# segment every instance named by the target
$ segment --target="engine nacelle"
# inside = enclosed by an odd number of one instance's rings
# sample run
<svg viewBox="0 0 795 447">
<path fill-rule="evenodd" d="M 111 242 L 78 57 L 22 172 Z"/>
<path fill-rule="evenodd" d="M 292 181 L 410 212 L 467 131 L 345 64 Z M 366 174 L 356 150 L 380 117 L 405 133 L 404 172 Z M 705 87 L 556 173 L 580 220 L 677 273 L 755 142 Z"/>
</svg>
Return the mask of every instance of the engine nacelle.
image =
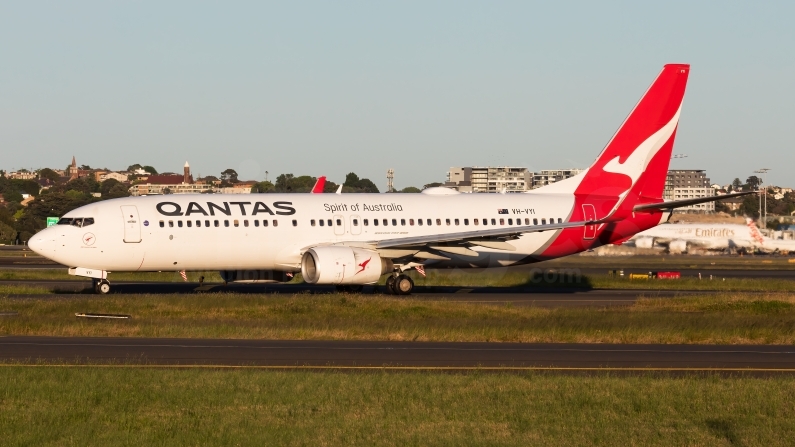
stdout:
<svg viewBox="0 0 795 447">
<path fill-rule="evenodd" d="M 309 249 L 302 257 L 301 270 L 304 281 L 311 284 L 333 284 L 337 285 L 358 284 L 367 284 L 376 283 L 382 275 L 392 271 L 393 267 L 391 260 L 382 258 L 375 251 L 364 249 L 342 246 L 322 246 Z"/>
<path fill-rule="evenodd" d="M 674 240 L 669 243 L 669 252 L 673 254 L 679 254 L 687 252 L 687 242 L 683 240 Z"/>
<path fill-rule="evenodd" d="M 226 282 L 266 283 L 275 283 L 288 282 L 294 278 L 287 276 L 287 272 L 270 270 L 226 270 L 218 272 L 222 279 Z"/>
<path fill-rule="evenodd" d="M 652 237 L 644 236 L 638 238 L 634 240 L 635 247 L 643 249 L 649 249 L 653 248 L 654 242 L 654 238 Z"/>
</svg>

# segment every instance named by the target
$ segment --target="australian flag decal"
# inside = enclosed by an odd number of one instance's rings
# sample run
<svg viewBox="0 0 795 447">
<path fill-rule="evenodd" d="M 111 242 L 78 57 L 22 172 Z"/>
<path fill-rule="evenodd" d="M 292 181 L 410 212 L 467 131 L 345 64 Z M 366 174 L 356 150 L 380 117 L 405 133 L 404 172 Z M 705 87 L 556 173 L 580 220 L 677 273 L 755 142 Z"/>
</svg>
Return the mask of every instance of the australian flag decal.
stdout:
<svg viewBox="0 0 795 447">
<path fill-rule="evenodd" d="M 509 213 L 508 209 L 498 209 L 498 214 L 509 214 Z"/>
</svg>

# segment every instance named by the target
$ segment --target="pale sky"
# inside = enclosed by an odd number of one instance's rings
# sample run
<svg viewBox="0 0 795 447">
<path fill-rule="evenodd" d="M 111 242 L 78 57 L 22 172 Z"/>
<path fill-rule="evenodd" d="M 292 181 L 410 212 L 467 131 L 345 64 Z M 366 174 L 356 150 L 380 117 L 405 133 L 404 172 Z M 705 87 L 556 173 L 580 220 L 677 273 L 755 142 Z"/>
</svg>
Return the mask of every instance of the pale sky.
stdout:
<svg viewBox="0 0 795 447">
<path fill-rule="evenodd" d="M 665 63 L 677 62 L 693 64 L 674 152 L 689 157 L 672 161 L 672 169 L 706 169 L 712 180 L 723 184 L 751 175 L 754 168 L 771 168 L 767 182 L 795 187 L 792 135 L 795 119 L 795 2 L 688 1 L 468 2 L 284 2 L 167 2 L 1 1 L 0 12 L 0 169 L 65 167 L 75 154 L 78 163 L 121 170 L 134 163 L 151 164 L 161 171 L 179 172 L 187 159 L 196 174 L 217 175 L 226 168 L 237 169 L 242 179 L 273 179 L 278 173 L 325 175 L 339 183 L 350 170 L 385 189 L 387 168 L 394 168 L 397 188 L 442 180 L 450 166 L 513 165 L 536 169 L 587 168 Z"/>
</svg>

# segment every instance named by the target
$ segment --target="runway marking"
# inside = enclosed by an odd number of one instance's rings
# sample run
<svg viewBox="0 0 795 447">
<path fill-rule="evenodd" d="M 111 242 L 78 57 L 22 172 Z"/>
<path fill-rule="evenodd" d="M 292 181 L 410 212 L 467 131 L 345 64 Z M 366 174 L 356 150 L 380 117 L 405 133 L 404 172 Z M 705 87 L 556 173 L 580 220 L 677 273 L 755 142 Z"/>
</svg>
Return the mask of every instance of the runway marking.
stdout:
<svg viewBox="0 0 795 447">
<path fill-rule="evenodd" d="M 71 368 L 138 368 L 161 369 L 250 369 L 273 370 L 358 370 L 365 371 L 369 370 L 420 371 L 536 371 L 569 372 L 778 372 L 795 373 L 795 368 L 722 368 L 710 367 L 706 368 L 688 367 L 603 367 L 539 367 L 535 366 L 523 367 L 480 367 L 476 366 L 467 367 L 397 366 L 326 366 L 270 365 L 185 365 L 175 364 L 171 365 L 123 364 L 119 365 L 109 364 L 14 364 L 0 363 L 0 367 L 48 367 Z"/>
</svg>

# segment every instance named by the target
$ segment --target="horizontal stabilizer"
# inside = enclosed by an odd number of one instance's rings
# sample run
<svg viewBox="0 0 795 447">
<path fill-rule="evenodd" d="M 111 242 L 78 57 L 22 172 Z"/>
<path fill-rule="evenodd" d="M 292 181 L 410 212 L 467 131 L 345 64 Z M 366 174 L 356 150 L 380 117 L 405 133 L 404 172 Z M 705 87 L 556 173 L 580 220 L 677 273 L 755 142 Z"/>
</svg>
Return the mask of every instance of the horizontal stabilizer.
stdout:
<svg viewBox="0 0 795 447">
<path fill-rule="evenodd" d="M 757 191 L 748 191 L 746 192 L 735 193 L 717 196 L 671 201 L 649 204 L 638 205 L 633 208 L 633 211 L 667 210 L 682 207 L 728 199 L 757 193 Z"/>
</svg>

